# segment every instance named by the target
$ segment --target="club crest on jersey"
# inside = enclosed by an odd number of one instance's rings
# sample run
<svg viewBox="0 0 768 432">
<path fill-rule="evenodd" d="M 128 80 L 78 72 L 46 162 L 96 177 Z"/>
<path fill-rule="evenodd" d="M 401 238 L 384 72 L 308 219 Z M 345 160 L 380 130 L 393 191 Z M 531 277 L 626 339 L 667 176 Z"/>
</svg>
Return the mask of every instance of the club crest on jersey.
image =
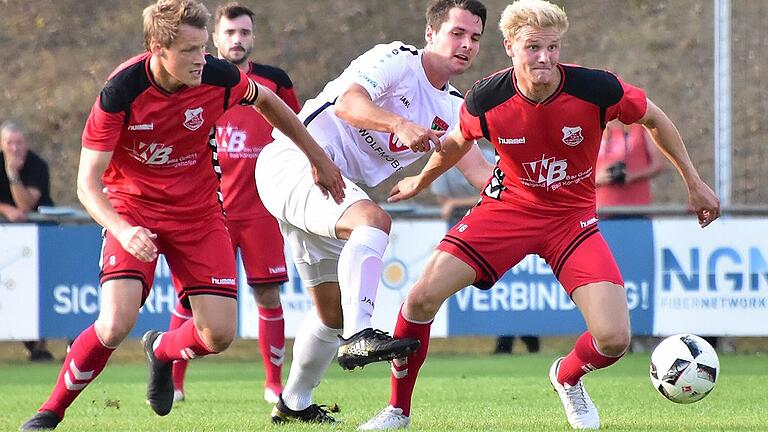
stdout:
<svg viewBox="0 0 768 432">
<path fill-rule="evenodd" d="M 431 125 L 431 129 L 433 130 L 440 131 L 446 131 L 449 127 L 448 123 L 436 115 Z"/>
<path fill-rule="evenodd" d="M 201 127 L 204 121 L 202 114 L 204 108 L 200 107 L 192 109 L 187 109 L 185 112 L 185 116 L 184 127 L 192 131 L 195 131 Z"/>
<path fill-rule="evenodd" d="M 582 134 L 582 127 L 579 126 L 575 127 L 566 127 L 568 126 L 562 128 L 563 136 L 562 141 L 567 145 L 572 146 L 576 146 L 582 142 L 584 138 Z"/>
</svg>

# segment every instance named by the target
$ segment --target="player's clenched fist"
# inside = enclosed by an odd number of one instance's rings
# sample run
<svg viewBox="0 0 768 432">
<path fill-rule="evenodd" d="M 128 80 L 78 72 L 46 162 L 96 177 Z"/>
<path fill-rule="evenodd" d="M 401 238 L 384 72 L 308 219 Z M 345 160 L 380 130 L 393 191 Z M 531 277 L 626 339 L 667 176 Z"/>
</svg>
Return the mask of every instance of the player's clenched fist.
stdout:
<svg viewBox="0 0 768 432">
<path fill-rule="evenodd" d="M 115 236 L 126 251 L 141 261 L 148 262 L 157 258 L 157 248 L 153 241 L 158 236 L 142 226 L 132 226 L 119 231 Z"/>
<path fill-rule="evenodd" d="M 439 153 L 441 144 L 439 138 L 446 132 L 442 131 L 436 131 L 406 120 L 404 120 L 395 127 L 395 132 L 400 142 L 414 152 L 426 152 L 430 150 L 433 144 L 435 148 Z"/>
</svg>

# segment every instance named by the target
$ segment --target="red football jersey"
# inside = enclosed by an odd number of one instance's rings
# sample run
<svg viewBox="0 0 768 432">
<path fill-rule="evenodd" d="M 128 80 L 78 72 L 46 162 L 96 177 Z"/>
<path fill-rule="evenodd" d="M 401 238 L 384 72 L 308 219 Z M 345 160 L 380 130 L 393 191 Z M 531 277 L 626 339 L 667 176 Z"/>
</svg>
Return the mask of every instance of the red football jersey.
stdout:
<svg viewBox="0 0 768 432">
<path fill-rule="evenodd" d="M 257 158 L 262 149 L 272 141 L 272 125 L 250 106 L 236 106 L 220 117 L 216 124 L 216 139 L 220 164 L 222 169 L 221 189 L 224 196 L 224 206 L 228 220 L 244 220 L 269 214 L 262 204 L 257 191 L 254 173 Z M 257 83 L 272 90 L 297 114 L 300 110 L 300 106 L 290 79 L 284 71 L 275 67 L 257 64 L 250 62 L 247 76 Z"/>
<path fill-rule="evenodd" d="M 503 201 L 536 209 L 555 211 L 565 208 L 587 208 L 595 206 L 595 166 L 603 130 L 607 122 L 617 118 L 625 124 L 634 123 L 644 115 L 647 107 L 645 93 L 640 89 L 625 83 L 609 72 L 568 65 L 558 65 L 562 77 L 560 86 L 552 96 L 538 103 L 526 98 L 517 87 L 512 68 L 501 71 L 476 83 L 468 93 L 460 113 L 460 128 L 465 139 L 470 140 L 484 137 L 492 143 L 500 159 L 483 194 Z"/>
<path fill-rule="evenodd" d="M 198 218 L 212 212 L 221 212 L 218 196 L 218 182 L 210 137 L 215 121 L 228 109 L 241 103 L 254 104 L 258 93 L 256 85 L 232 64 L 206 54 L 201 85 L 193 87 L 184 86 L 172 94 L 157 85 L 148 67 L 151 54 L 147 52 L 137 56 L 120 65 L 110 77 L 93 106 L 81 139 L 83 147 L 93 150 L 113 152 L 112 158 L 102 178 L 108 198 L 116 210 L 127 208 L 157 219 L 183 219 Z"/>
</svg>

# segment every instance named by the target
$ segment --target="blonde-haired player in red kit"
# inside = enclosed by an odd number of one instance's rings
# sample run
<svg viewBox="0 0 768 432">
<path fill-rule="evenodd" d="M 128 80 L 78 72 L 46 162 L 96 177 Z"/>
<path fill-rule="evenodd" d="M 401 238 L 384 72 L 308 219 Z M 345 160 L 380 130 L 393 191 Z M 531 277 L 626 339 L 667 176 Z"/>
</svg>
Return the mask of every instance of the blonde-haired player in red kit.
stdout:
<svg viewBox="0 0 768 432">
<path fill-rule="evenodd" d="M 100 311 L 97 320 L 73 341 L 50 397 L 20 429 L 24 430 L 51 430 L 61 422 L 68 407 L 101 372 L 114 351 L 129 334 L 152 287 L 158 255 L 163 253 L 177 282 L 176 289 L 180 300 L 191 305 L 195 318 L 169 333 L 150 330 L 141 340 L 150 366 L 146 400 L 157 415 L 169 415 L 173 405 L 172 361 L 219 353 L 227 348 L 237 332 L 237 293 L 235 261 L 219 198 L 216 160 L 209 144 L 209 135 L 218 117 L 236 105 L 253 105 L 278 129 L 294 138 L 314 167 L 316 185 L 337 202 L 344 200 L 343 181 L 338 169 L 308 133 L 291 109 L 269 90 L 250 79 L 233 65 L 205 53 L 210 15 L 206 7 L 195 0 L 160 0 L 143 11 L 146 51 L 126 61 L 112 73 L 93 105 L 84 130 L 77 182 L 79 199 L 92 217 L 104 227 L 105 235 L 100 263 Z"/>
<path fill-rule="evenodd" d="M 447 233 L 404 302 L 393 334 L 397 338 L 415 338 L 421 341 L 419 349 L 405 358 L 393 360 L 390 404 L 359 429 L 372 430 L 405 428 L 410 424 L 411 400 L 418 372 L 426 357 L 431 323 L 440 306 L 447 298 L 468 285 L 488 290 L 502 275 L 528 254 L 537 254 L 545 259 L 586 320 L 587 330 L 577 340 L 572 351 L 552 364 L 549 377 L 561 400 L 570 425 L 576 429 L 597 429 L 600 425 L 598 412 L 583 386 L 582 375 L 612 365 L 624 355 L 631 339 L 626 295 L 621 274 L 598 228 L 595 205 L 595 164 L 604 127 L 611 120 L 645 125 L 655 142 L 675 165 L 688 188 L 690 206 L 697 213 L 700 225 L 704 228 L 719 216 L 719 201 L 710 188 L 701 180 L 672 121 L 641 90 L 604 71 L 559 63 L 562 40 L 569 24 L 565 12 L 557 6 L 544 0 L 519 0 L 506 7 L 500 21 L 505 50 L 513 66 L 477 82 L 468 93 L 461 109 L 459 126 L 448 135 L 442 150 L 417 176 L 404 179 L 393 189 L 392 201 L 412 197 L 458 160 L 477 138 L 485 137 L 493 144 L 500 159 L 481 195 L 481 201 Z"/>
</svg>

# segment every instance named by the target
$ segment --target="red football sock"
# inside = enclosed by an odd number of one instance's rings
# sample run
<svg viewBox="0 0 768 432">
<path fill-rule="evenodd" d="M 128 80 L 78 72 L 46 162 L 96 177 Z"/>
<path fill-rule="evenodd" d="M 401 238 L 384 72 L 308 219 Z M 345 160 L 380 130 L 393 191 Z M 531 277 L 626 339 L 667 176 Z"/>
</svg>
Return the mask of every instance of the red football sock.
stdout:
<svg viewBox="0 0 768 432">
<path fill-rule="evenodd" d="M 417 338 L 421 343 L 419 349 L 404 359 L 396 359 L 392 361 L 391 391 L 390 406 L 401 408 L 406 416 L 410 415 L 412 397 L 418 373 L 426 359 L 428 351 L 429 339 L 432 322 L 424 323 L 418 323 L 409 321 L 404 317 L 401 306 L 393 336 L 398 339 L 407 338 Z"/>
<path fill-rule="evenodd" d="M 96 333 L 95 329 L 92 324 L 78 336 L 73 343 L 66 357 L 54 388 L 49 398 L 38 411 L 50 410 L 63 419 L 65 411 L 84 388 L 98 376 L 105 366 L 114 349 L 104 346 Z"/>
<path fill-rule="evenodd" d="M 163 333 L 160 338 L 160 342 L 155 349 L 155 355 L 158 360 L 162 362 L 168 362 L 178 360 L 189 360 L 197 357 L 216 353 L 204 343 L 197 330 L 193 318 L 184 323 L 176 330 Z"/>
<path fill-rule="evenodd" d="M 614 357 L 607 356 L 599 352 L 591 334 L 587 331 L 578 338 L 572 351 L 564 358 L 560 364 L 558 375 L 558 381 L 561 383 L 566 383 L 570 385 L 575 385 L 582 376 L 589 372 L 607 367 L 618 361 L 624 354 Z"/>
<path fill-rule="evenodd" d="M 285 343 L 284 320 L 282 306 L 272 309 L 259 307 L 259 342 L 260 350 L 265 369 L 265 385 L 270 388 L 278 395 L 282 392 L 282 385 L 281 374 L 285 351 Z"/>
<path fill-rule="evenodd" d="M 175 310 L 171 313 L 171 318 L 168 330 L 171 331 L 178 329 L 188 320 L 192 317 L 192 313 L 191 309 L 185 308 L 181 303 L 177 303 Z M 174 390 L 179 390 L 183 392 L 184 388 L 184 383 L 186 371 L 188 364 L 188 360 L 176 360 L 173 365 L 172 374 L 174 386 Z"/>
</svg>

